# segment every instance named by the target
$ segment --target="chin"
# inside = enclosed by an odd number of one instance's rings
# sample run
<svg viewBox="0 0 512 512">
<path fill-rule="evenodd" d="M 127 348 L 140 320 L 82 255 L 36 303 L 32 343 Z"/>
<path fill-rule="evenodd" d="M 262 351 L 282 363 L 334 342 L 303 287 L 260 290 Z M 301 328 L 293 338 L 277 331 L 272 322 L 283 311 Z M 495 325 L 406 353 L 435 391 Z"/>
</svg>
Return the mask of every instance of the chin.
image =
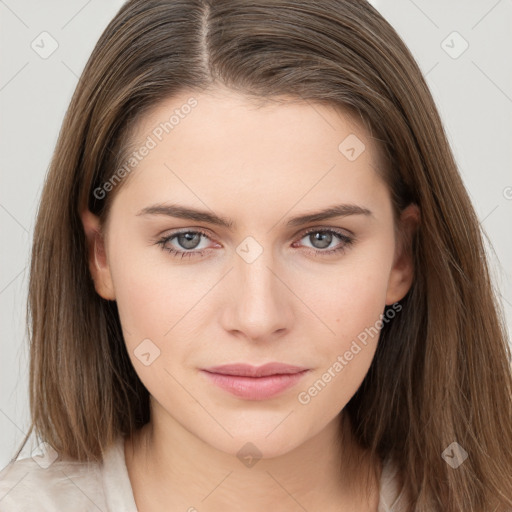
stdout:
<svg viewBox="0 0 512 512">
<path fill-rule="evenodd" d="M 261 431 L 255 428 L 239 434 L 232 432 L 232 438 L 227 435 L 222 439 L 217 436 L 210 440 L 203 438 L 203 441 L 215 448 L 239 459 L 242 464 L 249 468 L 257 464 L 260 459 L 269 459 L 284 455 L 292 450 L 300 444 L 302 440 L 291 438 L 290 433 L 285 429 L 278 435 L 277 431 L 271 432 L 274 427 L 262 430 Z"/>
</svg>

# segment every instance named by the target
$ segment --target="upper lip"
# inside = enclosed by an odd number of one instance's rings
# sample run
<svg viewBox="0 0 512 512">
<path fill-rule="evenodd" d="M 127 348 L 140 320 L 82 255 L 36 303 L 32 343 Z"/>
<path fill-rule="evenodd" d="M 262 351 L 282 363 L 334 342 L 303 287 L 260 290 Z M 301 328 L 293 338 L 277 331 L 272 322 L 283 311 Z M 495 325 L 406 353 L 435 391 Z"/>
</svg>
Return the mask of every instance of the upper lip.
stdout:
<svg viewBox="0 0 512 512">
<path fill-rule="evenodd" d="M 293 374 L 308 370 L 308 368 L 276 362 L 272 362 L 259 366 L 255 366 L 241 363 L 237 364 L 228 364 L 206 368 L 203 370 L 213 373 L 218 373 L 220 374 L 253 377 L 258 377 L 282 374 Z"/>
</svg>

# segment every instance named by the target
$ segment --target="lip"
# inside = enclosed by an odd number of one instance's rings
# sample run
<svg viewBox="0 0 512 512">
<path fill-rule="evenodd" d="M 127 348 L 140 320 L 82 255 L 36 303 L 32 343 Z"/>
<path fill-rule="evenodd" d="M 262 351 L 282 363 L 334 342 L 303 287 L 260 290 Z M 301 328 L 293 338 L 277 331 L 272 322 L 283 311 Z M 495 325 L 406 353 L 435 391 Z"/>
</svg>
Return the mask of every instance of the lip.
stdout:
<svg viewBox="0 0 512 512">
<path fill-rule="evenodd" d="M 272 362 L 259 366 L 255 366 L 248 364 L 242 363 L 228 364 L 206 368 L 203 370 L 213 373 L 228 375 L 248 377 L 263 377 L 271 375 L 294 374 L 308 369 L 309 368 L 276 362 Z"/>
<path fill-rule="evenodd" d="M 275 396 L 283 392 L 296 384 L 305 374 L 309 372 L 308 368 L 280 363 L 270 363 L 257 367 L 245 364 L 231 364 L 212 367 L 200 370 L 209 380 L 221 388 L 238 397 L 250 400 L 264 400 Z"/>
</svg>

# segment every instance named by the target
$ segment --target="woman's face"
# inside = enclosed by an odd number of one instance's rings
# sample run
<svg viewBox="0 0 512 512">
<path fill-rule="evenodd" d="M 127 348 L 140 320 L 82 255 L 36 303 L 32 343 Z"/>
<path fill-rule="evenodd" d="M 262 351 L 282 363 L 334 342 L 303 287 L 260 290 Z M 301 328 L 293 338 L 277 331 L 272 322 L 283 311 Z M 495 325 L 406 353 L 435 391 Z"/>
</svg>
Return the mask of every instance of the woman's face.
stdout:
<svg viewBox="0 0 512 512">
<path fill-rule="evenodd" d="M 214 95 L 184 93 L 156 107 L 138 126 L 136 163 L 124 179 L 116 192 L 105 234 L 105 245 L 96 237 L 96 251 L 92 251 L 91 268 L 98 294 L 117 303 L 128 352 L 136 371 L 154 399 L 154 416 L 182 427 L 210 445 L 234 455 L 249 441 L 266 457 L 282 454 L 307 441 L 331 424 L 361 384 L 374 355 L 385 305 L 392 305 L 407 293 L 413 276 L 410 261 L 398 253 L 389 191 L 375 170 L 379 167 L 377 148 L 360 125 L 328 107 L 310 103 L 275 103 L 259 107 L 234 92 L 217 90 Z M 258 367 L 271 361 L 307 369 L 294 377 L 254 378 L 217 378 L 203 369 L 240 362 Z M 84 222 L 90 241 L 98 226 L 96 218 L 85 212 Z M 341 215 L 299 219 L 335 207 Z"/>
</svg>

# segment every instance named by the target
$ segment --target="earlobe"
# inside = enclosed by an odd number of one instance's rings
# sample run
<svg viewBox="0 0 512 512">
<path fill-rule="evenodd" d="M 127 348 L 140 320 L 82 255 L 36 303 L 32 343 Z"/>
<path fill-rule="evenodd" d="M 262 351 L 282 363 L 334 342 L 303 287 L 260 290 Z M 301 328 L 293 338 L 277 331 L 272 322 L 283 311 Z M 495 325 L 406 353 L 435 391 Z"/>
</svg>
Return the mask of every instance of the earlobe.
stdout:
<svg viewBox="0 0 512 512">
<path fill-rule="evenodd" d="M 395 261 L 391 270 L 386 297 L 386 305 L 391 305 L 405 297 L 412 285 L 414 278 L 414 267 L 412 241 L 420 222 L 420 210 L 416 204 L 411 204 L 402 211 L 400 218 L 400 236 L 397 242 Z"/>
<path fill-rule="evenodd" d="M 115 300 L 115 296 L 113 284 L 107 257 L 104 237 L 102 233 L 99 218 L 87 209 L 82 212 L 81 217 L 87 241 L 88 249 L 88 260 L 89 268 L 97 293 L 103 298 L 107 300 Z"/>
</svg>

